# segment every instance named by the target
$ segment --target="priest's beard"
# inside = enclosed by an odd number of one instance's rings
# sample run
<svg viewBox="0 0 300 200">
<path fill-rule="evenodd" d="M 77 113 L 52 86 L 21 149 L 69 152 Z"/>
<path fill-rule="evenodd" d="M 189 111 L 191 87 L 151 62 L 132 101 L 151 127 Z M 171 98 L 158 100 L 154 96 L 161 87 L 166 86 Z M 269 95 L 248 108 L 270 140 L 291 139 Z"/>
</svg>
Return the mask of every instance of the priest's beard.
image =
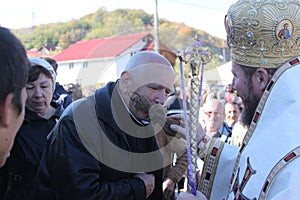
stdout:
<svg viewBox="0 0 300 200">
<path fill-rule="evenodd" d="M 240 121 L 241 119 L 242 124 L 248 127 L 250 126 L 252 119 L 255 113 L 255 111 L 260 100 L 260 98 L 253 94 L 253 89 L 252 85 L 248 84 L 247 95 L 245 99 L 243 101 L 244 106 L 243 110 L 241 114 Z"/>
</svg>

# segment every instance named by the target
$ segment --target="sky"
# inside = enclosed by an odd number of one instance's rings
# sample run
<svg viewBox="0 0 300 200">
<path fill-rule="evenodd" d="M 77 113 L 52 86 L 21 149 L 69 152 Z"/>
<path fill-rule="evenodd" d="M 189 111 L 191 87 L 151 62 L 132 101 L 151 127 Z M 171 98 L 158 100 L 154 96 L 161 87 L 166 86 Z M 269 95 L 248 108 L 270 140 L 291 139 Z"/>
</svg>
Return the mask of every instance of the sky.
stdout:
<svg viewBox="0 0 300 200">
<path fill-rule="evenodd" d="M 59 22 L 65 22 L 74 19 L 78 19 L 88 14 L 96 12 L 99 8 L 104 7 L 109 11 L 117 9 L 141 9 L 150 14 L 155 14 L 155 1 L 157 1 L 157 5 L 158 17 L 173 22 L 183 23 L 188 26 L 205 31 L 214 36 L 225 39 L 226 35 L 224 27 L 224 17 L 230 5 L 236 2 L 238 0 L 85 0 L 83 1 L 67 0 L 0 0 L 0 25 L 9 28 L 23 28 L 35 25 Z"/>
</svg>

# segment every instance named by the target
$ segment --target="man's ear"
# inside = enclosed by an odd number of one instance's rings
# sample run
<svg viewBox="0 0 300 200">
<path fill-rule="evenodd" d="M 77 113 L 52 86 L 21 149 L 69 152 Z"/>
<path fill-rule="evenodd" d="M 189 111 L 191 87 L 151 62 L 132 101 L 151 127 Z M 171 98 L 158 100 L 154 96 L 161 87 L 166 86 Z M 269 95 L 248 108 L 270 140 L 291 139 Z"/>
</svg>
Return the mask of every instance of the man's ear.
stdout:
<svg viewBox="0 0 300 200">
<path fill-rule="evenodd" d="M 9 126 L 10 120 L 9 120 L 11 112 L 10 111 L 10 110 L 12 106 L 12 100 L 14 96 L 13 93 L 9 93 L 6 97 L 4 101 L 4 103 L 0 108 L 0 112 L 1 120 L 0 125 L 3 127 L 7 128 Z"/>
<path fill-rule="evenodd" d="M 255 73 L 253 77 L 256 85 L 257 85 L 257 88 L 261 90 L 264 90 L 267 86 L 269 82 L 269 75 L 266 69 L 262 68 L 258 68 Z"/>
<path fill-rule="evenodd" d="M 129 87 L 130 77 L 129 73 L 125 71 L 126 72 L 122 72 L 120 79 L 120 80 L 121 86 L 120 84 L 121 88 L 127 89 Z"/>
</svg>

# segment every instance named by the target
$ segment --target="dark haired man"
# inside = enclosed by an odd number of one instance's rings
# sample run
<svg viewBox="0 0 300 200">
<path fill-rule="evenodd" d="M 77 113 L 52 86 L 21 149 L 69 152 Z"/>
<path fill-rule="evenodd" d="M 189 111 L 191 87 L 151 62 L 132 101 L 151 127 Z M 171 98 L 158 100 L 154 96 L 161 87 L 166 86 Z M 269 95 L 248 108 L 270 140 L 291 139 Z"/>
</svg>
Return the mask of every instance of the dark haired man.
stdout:
<svg viewBox="0 0 300 200">
<path fill-rule="evenodd" d="M 5 28 L 0 26 L 0 67 L 1 71 L 0 76 L 0 167 L 3 166 L 8 156 L 13 144 L 15 136 L 23 121 L 24 115 L 24 107 L 27 96 L 26 92 L 25 87 L 27 81 L 28 71 L 30 64 L 27 58 L 25 49 L 22 44 L 9 30 Z"/>
<path fill-rule="evenodd" d="M 0 98 L 0 168 L 5 164 L 7 159 L 10 155 L 11 150 L 17 133 L 22 123 L 24 118 L 25 108 L 25 103 L 27 96 L 25 87 L 27 82 L 28 70 L 30 64 L 27 58 L 25 49 L 21 42 L 7 29 L 0 26 Z M 5 183 L 0 180 L 0 199 L 4 194 L 4 188 L 6 187 Z M 2 169 L 0 171 L 0 176 L 4 176 Z"/>
</svg>

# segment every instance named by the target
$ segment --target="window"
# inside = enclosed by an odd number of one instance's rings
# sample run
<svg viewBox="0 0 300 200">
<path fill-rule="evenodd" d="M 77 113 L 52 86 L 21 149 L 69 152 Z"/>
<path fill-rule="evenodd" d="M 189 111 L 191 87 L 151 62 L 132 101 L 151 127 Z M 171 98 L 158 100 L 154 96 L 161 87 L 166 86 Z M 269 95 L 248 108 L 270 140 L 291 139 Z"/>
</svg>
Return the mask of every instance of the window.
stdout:
<svg viewBox="0 0 300 200">
<path fill-rule="evenodd" d="M 74 63 L 69 63 L 69 69 L 73 69 L 74 67 Z"/>
<path fill-rule="evenodd" d="M 88 68 L 88 62 L 83 62 L 82 68 Z"/>
</svg>

